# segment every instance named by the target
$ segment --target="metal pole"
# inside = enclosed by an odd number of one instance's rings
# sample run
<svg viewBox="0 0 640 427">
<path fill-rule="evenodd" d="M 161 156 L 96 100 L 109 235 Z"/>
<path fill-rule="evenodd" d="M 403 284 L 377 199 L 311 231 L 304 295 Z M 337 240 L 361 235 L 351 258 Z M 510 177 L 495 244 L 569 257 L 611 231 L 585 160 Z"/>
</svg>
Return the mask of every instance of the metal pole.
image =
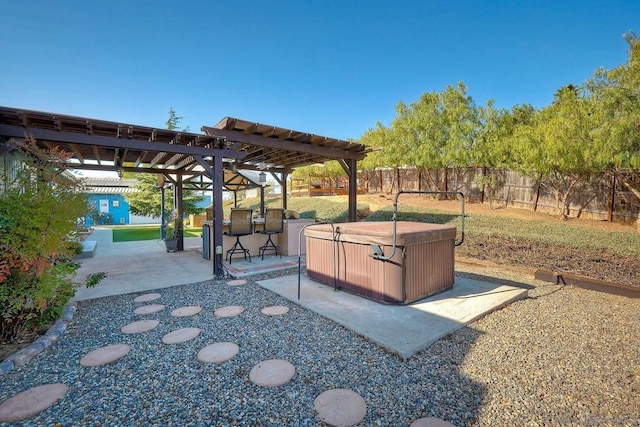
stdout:
<svg viewBox="0 0 640 427">
<path fill-rule="evenodd" d="M 397 208 L 399 196 L 402 194 L 434 194 L 457 195 L 461 197 L 461 241 L 453 243 L 455 246 L 459 246 L 464 242 L 465 234 L 465 197 L 462 192 L 450 191 L 423 191 L 401 190 L 396 193 L 393 205 L 393 215 L 392 219 L 393 223 L 392 242 L 392 252 L 389 256 L 385 256 L 380 245 L 372 244 L 370 245 L 374 253 L 370 255 L 370 256 L 377 260 L 386 261 L 392 259 L 395 254 L 396 250 L 397 217 Z"/>
</svg>

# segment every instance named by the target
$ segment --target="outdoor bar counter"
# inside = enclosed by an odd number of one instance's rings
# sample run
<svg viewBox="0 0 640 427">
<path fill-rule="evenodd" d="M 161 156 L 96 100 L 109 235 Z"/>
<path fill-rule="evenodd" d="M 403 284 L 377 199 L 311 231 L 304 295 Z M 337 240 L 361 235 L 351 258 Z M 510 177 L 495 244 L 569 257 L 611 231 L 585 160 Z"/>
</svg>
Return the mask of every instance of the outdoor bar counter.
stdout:
<svg viewBox="0 0 640 427">
<path fill-rule="evenodd" d="M 298 256 L 298 242 L 299 232 L 302 227 L 307 224 L 314 223 L 314 219 L 284 219 L 284 233 L 275 234 L 272 238 L 274 242 L 278 247 L 283 256 Z M 259 255 L 259 247 L 263 245 L 267 240 L 267 235 L 258 232 L 263 229 L 264 219 L 260 218 L 254 218 L 254 233 L 250 235 L 240 237 L 240 241 L 245 248 L 249 250 L 251 257 Z M 230 236 L 223 234 L 223 253 L 226 260 L 226 250 L 232 247 L 236 240 L 236 236 Z M 213 221 L 203 221 L 202 224 L 207 225 L 210 232 L 210 238 L 209 242 L 213 242 Z M 301 249 L 301 255 L 304 255 L 306 249 L 304 236 L 302 236 Z M 243 258 L 243 253 L 237 253 L 233 255 L 232 259 Z M 228 221 L 223 221 L 224 233 L 228 228 Z M 209 244 L 211 257 L 214 251 L 213 244 Z M 273 251 L 267 254 L 273 254 Z"/>
<path fill-rule="evenodd" d="M 332 246 L 332 226 L 327 224 L 312 226 L 305 229 L 307 255 L 306 260 L 307 275 L 311 278 L 329 285 L 334 286 L 334 262 L 336 262 L 336 283 L 338 287 L 365 297 L 387 303 L 406 304 L 449 289 L 454 285 L 454 244 L 456 236 L 456 226 L 446 225 L 398 221 L 396 232 L 396 250 L 394 256 L 388 261 L 374 259 L 372 245 L 380 245 L 384 256 L 390 256 L 393 250 L 393 222 L 358 222 L 334 224 L 336 233 L 335 258 Z"/>
</svg>

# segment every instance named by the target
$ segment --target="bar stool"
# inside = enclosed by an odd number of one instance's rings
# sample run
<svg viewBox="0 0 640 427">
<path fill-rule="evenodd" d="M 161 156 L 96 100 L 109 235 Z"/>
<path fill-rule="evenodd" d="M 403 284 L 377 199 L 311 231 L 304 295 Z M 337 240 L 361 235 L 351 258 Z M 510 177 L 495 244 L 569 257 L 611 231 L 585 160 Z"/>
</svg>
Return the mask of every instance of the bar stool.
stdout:
<svg viewBox="0 0 640 427">
<path fill-rule="evenodd" d="M 260 233 L 268 234 L 268 238 L 265 244 L 259 248 L 259 253 L 263 261 L 264 258 L 264 253 L 267 251 L 273 251 L 282 258 L 282 256 L 272 239 L 272 235 L 282 233 L 284 230 L 284 208 L 267 208 L 265 212 L 265 218 L 264 229 Z"/>
<path fill-rule="evenodd" d="M 232 247 L 228 250 L 226 252 L 229 264 L 231 264 L 232 255 L 236 253 L 243 253 L 245 261 L 248 254 L 249 258 L 249 262 L 251 262 L 250 252 L 241 244 L 240 239 L 241 236 L 245 236 L 253 234 L 252 214 L 253 210 L 251 209 L 237 208 L 231 208 L 229 229 L 224 234 L 236 237 L 236 241 Z"/>
</svg>

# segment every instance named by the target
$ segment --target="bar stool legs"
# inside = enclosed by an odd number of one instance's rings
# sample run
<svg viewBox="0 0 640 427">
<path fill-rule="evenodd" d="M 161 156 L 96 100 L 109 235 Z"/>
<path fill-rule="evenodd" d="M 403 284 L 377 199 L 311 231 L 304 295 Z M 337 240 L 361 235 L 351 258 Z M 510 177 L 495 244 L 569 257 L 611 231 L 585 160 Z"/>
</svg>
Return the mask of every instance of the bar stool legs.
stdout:
<svg viewBox="0 0 640 427">
<path fill-rule="evenodd" d="M 278 249 L 278 248 L 272 240 L 272 234 L 274 233 L 267 233 L 268 237 L 267 241 L 264 245 L 259 248 L 259 256 L 260 254 L 262 260 L 264 260 L 264 255 L 266 251 L 275 251 L 275 255 L 279 255 L 281 259 L 283 257 L 282 256 Z"/>
<path fill-rule="evenodd" d="M 251 262 L 251 256 L 249 250 L 243 247 L 243 246 L 239 240 L 240 236 L 236 236 L 236 241 L 232 247 L 226 252 L 229 264 L 231 264 L 231 259 L 233 254 L 238 253 L 243 253 L 244 255 L 244 259 L 246 260 L 248 255 L 249 257 L 249 262 Z"/>
</svg>

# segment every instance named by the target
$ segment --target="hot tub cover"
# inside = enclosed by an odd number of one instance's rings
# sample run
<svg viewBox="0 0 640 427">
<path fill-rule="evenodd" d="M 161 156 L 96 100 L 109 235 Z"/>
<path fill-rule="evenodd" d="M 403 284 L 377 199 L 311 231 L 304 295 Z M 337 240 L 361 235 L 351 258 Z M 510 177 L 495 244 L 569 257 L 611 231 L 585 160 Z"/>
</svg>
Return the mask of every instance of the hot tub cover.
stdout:
<svg viewBox="0 0 640 427">
<path fill-rule="evenodd" d="M 362 244 L 374 244 L 388 246 L 393 246 L 393 222 L 387 221 L 379 222 L 352 222 L 335 224 L 336 234 L 336 240 Z M 398 221 L 396 229 L 396 245 L 402 247 L 425 242 L 456 239 L 456 229 L 455 225 Z M 331 240 L 332 229 L 329 224 L 322 224 L 305 228 L 305 236 Z"/>
</svg>

